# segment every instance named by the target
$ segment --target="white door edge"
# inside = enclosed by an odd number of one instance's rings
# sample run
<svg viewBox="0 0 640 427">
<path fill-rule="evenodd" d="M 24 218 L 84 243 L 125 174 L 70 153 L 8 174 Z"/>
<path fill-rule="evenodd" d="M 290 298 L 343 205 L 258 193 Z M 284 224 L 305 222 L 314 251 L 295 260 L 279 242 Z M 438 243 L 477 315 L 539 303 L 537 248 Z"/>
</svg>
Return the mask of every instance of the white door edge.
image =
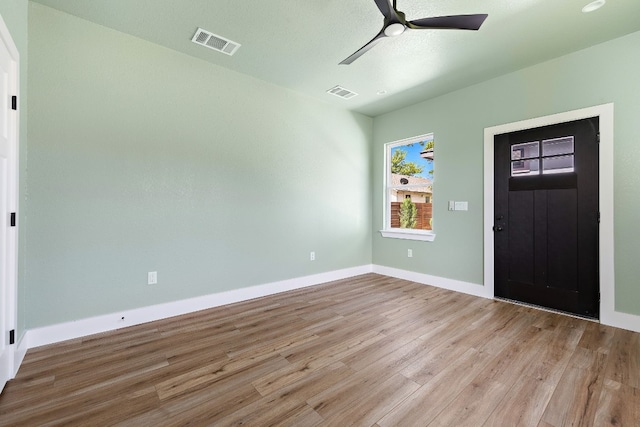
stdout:
<svg viewBox="0 0 640 427">
<path fill-rule="evenodd" d="M 5 320 L 4 324 L 6 330 L 2 331 L 2 338 L 7 345 L 9 332 L 16 329 L 17 323 L 17 226 L 8 228 L 7 235 L 6 282 L 5 297 L 1 303 L 0 314 Z M 18 156 L 19 126 L 19 113 L 15 110 L 9 109 L 8 126 L 9 131 L 8 135 L 9 145 L 7 171 L 8 178 L 7 183 L 7 204 L 8 212 L 18 212 Z M 19 86 L 19 52 L 1 15 L 0 18 L 0 41 L 6 48 L 11 59 L 11 66 L 9 72 L 8 91 L 11 95 L 15 95 L 20 101 Z M 14 362 L 16 345 L 7 346 L 1 356 L 0 367 L 3 373 L 0 379 L 0 392 L 4 387 L 5 381 L 14 377 L 17 370 Z M 8 97 L 4 102 L 11 103 Z"/>
</svg>

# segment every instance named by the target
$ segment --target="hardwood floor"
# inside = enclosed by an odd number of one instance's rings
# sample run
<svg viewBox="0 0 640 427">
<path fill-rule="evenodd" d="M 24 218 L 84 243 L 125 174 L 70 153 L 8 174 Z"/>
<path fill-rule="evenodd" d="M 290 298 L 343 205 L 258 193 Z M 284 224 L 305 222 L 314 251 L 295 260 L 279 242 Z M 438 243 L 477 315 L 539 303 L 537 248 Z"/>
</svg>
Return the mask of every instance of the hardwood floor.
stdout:
<svg viewBox="0 0 640 427">
<path fill-rule="evenodd" d="M 202 425 L 378 426 L 640 426 L 640 334 L 566 316 L 475 297 L 378 275 L 372 274 L 30 350 L 16 378 L 8 383 L 0 399 L 0 426 L 80 425 L 165 426 Z"/>
</svg>

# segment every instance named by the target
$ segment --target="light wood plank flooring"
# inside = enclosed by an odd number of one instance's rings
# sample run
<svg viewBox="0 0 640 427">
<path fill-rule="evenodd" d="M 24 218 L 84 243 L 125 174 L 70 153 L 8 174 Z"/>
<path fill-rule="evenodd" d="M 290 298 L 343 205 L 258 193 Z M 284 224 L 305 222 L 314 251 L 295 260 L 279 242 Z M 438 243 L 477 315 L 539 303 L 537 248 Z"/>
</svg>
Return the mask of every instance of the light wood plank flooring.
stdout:
<svg viewBox="0 0 640 427">
<path fill-rule="evenodd" d="M 201 425 L 374 426 L 640 426 L 640 334 L 601 325 L 584 320 L 462 294 L 382 276 L 371 274 L 349 279 L 30 350 L 16 378 L 9 383 L 0 397 L 0 426 L 80 425 L 165 426 Z"/>
</svg>

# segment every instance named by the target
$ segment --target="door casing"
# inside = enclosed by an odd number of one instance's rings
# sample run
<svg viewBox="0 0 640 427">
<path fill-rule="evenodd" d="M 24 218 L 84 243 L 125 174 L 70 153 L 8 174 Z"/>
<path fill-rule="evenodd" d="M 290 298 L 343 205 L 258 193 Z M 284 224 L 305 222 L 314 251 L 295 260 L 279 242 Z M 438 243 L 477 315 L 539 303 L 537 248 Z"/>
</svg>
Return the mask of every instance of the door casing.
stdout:
<svg viewBox="0 0 640 427">
<path fill-rule="evenodd" d="M 598 116 L 600 129 L 599 160 L 600 167 L 599 182 L 600 199 L 599 204 L 600 216 L 599 239 L 599 258 L 600 306 L 600 322 L 607 324 L 619 324 L 615 311 L 614 237 L 613 173 L 613 102 L 592 107 L 485 128 L 484 133 L 484 278 L 485 293 L 490 297 L 494 297 L 494 237 L 492 228 L 494 224 L 494 135 L 535 128 Z"/>
</svg>

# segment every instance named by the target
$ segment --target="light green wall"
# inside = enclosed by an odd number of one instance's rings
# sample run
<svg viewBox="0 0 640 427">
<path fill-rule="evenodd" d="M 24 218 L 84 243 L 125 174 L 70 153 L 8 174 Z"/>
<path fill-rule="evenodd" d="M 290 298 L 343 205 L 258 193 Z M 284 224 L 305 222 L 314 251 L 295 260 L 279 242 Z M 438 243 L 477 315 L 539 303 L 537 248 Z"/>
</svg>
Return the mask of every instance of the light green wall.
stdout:
<svg viewBox="0 0 640 427">
<path fill-rule="evenodd" d="M 18 224 L 18 280 L 17 335 L 20 340 L 26 329 L 26 307 L 25 303 L 26 291 L 24 286 L 26 274 L 26 234 L 27 224 L 26 217 L 27 207 L 26 192 L 27 148 L 27 102 L 28 40 L 28 0 L 1 0 L 0 5 L 0 13 L 11 34 L 20 56 L 20 88 L 19 111 L 20 120 L 19 141 L 19 201 Z"/>
<path fill-rule="evenodd" d="M 28 204 L 29 229 L 21 227 L 21 258 L 20 309 L 23 326 L 30 328 L 373 262 L 377 264 L 476 283 L 483 283 L 482 226 L 483 128 L 609 102 L 615 103 L 615 193 L 616 309 L 640 315 L 640 264 L 635 259 L 639 249 L 640 178 L 634 173 L 640 157 L 636 143 L 640 138 L 640 104 L 636 99 L 640 89 L 640 32 L 371 119 L 333 108 L 277 87 L 32 3 L 29 8 L 29 151 L 28 190 L 20 183 Z M 383 143 L 434 131 L 436 150 L 434 225 L 437 235 L 435 242 L 418 242 L 381 238 L 378 232 L 382 223 L 382 149 Z M 8 22 L 26 32 L 24 2 L 1 3 L 0 14 L 12 16 Z M 447 212 L 446 200 L 469 200 L 469 212 Z M 146 271 L 158 270 L 159 285 L 146 286 Z M 307 261 L 310 250 L 317 252 L 317 262 Z M 406 258 L 406 248 L 413 248 L 414 258 Z M 21 171 L 26 169 L 26 156 L 22 152 Z"/>
<path fill-rule="evenodd" d="M 2 17 L 10 32 L 14 42 L 19 50 L 21 57 L 24 60 L 27 54 L 26 50 L 27 46 L 27 20 L 28 0 L 4 0 L 0 2 L 0 14 Z"/>
<path fill-rule="evenodd" d="M 29 7 L 29 157 L 29 222 L 27 254 L 27 327 L 32 328 L 155 304 L 371 263 L 371 161 L 372 119 L 334 108 L 286 90 L 33 3 Z M 146 285 L 147 271 L 158 271 L 158 285 Z M 317 261 L 308 261 L 311 250 L 316 251 Z"/>
<path fill-rule="evenodd" d="M 640 163 L 640 78 L 640 32 L 627 36 L 399 110 L 374 118 L 373 177 L 373 262 L 377 264 L 480 284 L 483 280 L 483 131 L 486 127 L 612 102 L 614 106 L 615 158 L 615 273 L 616 310 L 640 315 L 640 264 L 637 259 L 640 248 L 640 175 L 637 168 Z M 384 143 L 429 132 L 435 132 L 434 227 L 437 236 L 435 242 L 419 242 L 381 238 L 378 232 L 382 225 L 382 176 Z M 447 200 L 469 200 L 469 212 L 447 212 Z M 407 248 L 413 248 L 413 258 L 406 258 Z"/>
</svg>

